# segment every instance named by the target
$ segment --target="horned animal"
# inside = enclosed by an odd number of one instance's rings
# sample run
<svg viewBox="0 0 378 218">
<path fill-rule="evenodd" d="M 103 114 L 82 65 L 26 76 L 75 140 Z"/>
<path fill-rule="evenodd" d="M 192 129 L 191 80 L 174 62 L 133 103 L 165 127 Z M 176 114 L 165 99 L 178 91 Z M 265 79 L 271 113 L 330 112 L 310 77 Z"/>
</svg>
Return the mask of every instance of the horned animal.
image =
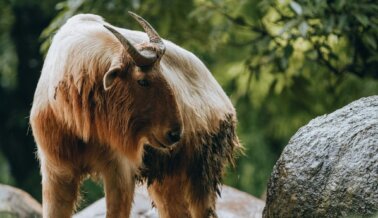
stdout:
<svg viewBox="0 0 378 218">
<path fill-rule="evenodd" d="M 225 164 L 233 161 L 234 153 L 241 148 L 235 132 L 236 120 L 235 110 L 227 96 L 206 67 L 196 56 L 171 42 L 162 39 L 149 23 L 139 16 L 130 12 L 131 16 L 143 27 L 145 33 L 116 27 L 106 22 L 99 15 L 87 14 L 75 15 L 66 22 L 55 35 L 49 48 L 35 93 L 30 116 L 30 121 L 37 147 L 37 151 L 41 167 L 44 217 L 70 217 L 74 211 L 81 181 L 88 175 L 100 176 L 103 180 L 106 199 L 107 217 L 129 217 L 135 184 L 137 180 L 147 182 L 150 195 L 159 212 L 160 217 L 216 217 L 215 202 L 218 193 Z"/>
</svg>

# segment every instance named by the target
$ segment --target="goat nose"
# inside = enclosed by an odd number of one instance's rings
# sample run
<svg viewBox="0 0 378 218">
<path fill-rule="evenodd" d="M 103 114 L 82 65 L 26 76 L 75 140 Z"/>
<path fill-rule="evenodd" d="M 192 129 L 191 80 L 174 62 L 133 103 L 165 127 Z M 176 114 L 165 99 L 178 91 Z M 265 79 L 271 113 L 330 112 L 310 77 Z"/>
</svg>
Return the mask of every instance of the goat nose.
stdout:
<svg viewBox="0 0 378 218">
<path fill-rule="evenodd" d="M 177 142 L 181 139 L 181 130 L 179 129 L 175 129 L 170 131 L 169 131 L 166 136 L 169 143 L 173 144 Z"/>
</svg>

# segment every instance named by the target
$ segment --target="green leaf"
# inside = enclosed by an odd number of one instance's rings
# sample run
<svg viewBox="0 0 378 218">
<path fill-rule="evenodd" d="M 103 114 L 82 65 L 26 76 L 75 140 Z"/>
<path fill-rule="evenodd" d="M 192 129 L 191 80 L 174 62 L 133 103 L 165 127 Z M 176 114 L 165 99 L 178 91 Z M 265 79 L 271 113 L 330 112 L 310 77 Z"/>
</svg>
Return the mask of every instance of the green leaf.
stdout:
<svg viewBox="0 0 378 218">
<path fill-rule="evenodd" d="M 367 63 L 369 63 L 378 62 L 378 54 L 374 55 L 370 57 L 367 59 Z"/>
<path fill-rule="evenodd" d="M 55 9 L 55 10 L 59 10 L 57 11 L 62 10 L 68 7 L 68 6 L 67 2 L 60 2 L 56 4 Z"/>
<path fill-rule="evenodd" d="M 348 29 L 350 28 L 346 25 L 347 23 L 348 16 L 344 14 L 340 16 L 339 15 L 338 21 L 337 28 L 340 32 L 341 31 L 345 29 L 343 28 Z"/>
<path fill-rule="evenodd" d="M 363 14 L 356 14 L 354 15 L 359 22 L 364 26 L 368 26 L 369 22 L 369 21 L 368 17 Z"/>
<path fill-rule="evenodd" d="M 290 4 L 290 6 L 294 12 L 295 11 L 298 15 L 301 15 L 303 12 L 301 5 L 300 5 L 296 2 L 295 1 L 291 1 Z"/>
<path fill-rule="evenodd" d="M 327 33 L 331 33 L 333 30 L 335 26 L 335 16 L 331 16 L 327 19 L 326 19 L 324 23 L 325 23 L 325 29 Z"/>
<path fill-rule="evenodd" d="M 374 49 L 377 49 L 377 38 L 373 38 L 375 37 L 369 34 L 367 34 L 363 35 L 363 38 L 362 38 L 365 44 L 366 44 L 370 47 Z"/>
<path fill-rule="evenodd" d="M 335 8 L 338 12 L 339 11 L 345 6 L 346 0 L 336 0 L 335 4 Z"/>
<path fill-rule="evenodd" d="M 378 62 L 378 54 L 376 54 L 368 58 L 366 62 L 369 63 Z"/>
<path fill-rule="evenodd" d="M 302 36 L 305 37 L 307 34 L 307 30 L 308 32 L 309 27 L 307 23 L 308 22 L 303 21 L 299 26 L 299 30 Z"/>
<path fill-rule="evenodd" d="M 299 21 L 298 19 L 294 19 L 289 21 L 288 21 L 281 30 L 280 29 L 279 35 L 283 35 L 282 34 L 289 31 L 300 22 Z"/>
</svg>

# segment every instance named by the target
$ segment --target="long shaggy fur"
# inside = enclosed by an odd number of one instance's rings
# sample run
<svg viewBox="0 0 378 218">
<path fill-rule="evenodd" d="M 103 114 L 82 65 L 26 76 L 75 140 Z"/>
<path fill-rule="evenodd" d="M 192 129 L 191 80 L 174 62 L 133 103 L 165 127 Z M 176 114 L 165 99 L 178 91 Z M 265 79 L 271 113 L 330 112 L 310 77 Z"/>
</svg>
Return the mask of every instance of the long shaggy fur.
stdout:
<svg viewBox="0 0 378 218">
<path fill-rule="evenodd" d="M 220 186 L 222 183 L 222 177 L 224 166 L 228 163 L 233 164 L 235 153 L 240 152 L 240 147 L 235 130 L 235 121 L 232 114 L 227 114 L 224 120 L 220 121 L 219 130 L 212 134 L 207 133 L 203 134 L 199 133 L 197 137 L 201 144 L 196 146 L 198 150 L 192 151 L 194 145 L 190 144 L 181 144 L 178 150 L 170 154 L 165 154 L 147 146 L 145 150 L 141 172 L 142 179 L 146 180 L 149 186 L 155 182 L 162 183 L 165 177 L 186 172 L 191 187 L 189 195 L 192 201 L 200 202 L 205 196 L 216 193 L 220 196 Z"/>
<path fill-rule="evenodd" d="M 158 64 L 150 69 L 141 69 L 133 65 L 130 57 L 112 34 L 103 27 L 106 23 L 100 16 L 87 14 L 74 16 L 58 31 L 49 50 L 35 94 L 30 120 L 37 145 L 43 180 L 43 201 L 44 217 L 67 217 L 71 215 L 78 195 L 78 185 L 85 174 L 99 173 L 104 180 L 107 203 L 107 217 L 129 217 L 134 187 L 134 176 L 149 183 L 149 192 L 161 217 L 215 217 L 215 202 L 225 165 L 233 161 L 234 153 L 241 148 L 235 132 L 236 122 L 235 110 L 227 96 L 203 63 L 195 55 L 164 39 L 166 52 Z M 182 126 L 183 134 L 179 143 L 172 151 L 158 149 L 154 146 L 147 146 L 151 134 L 164 131 L 177 123 Z M 145 33 L 114 27 L 137 47 L 141 47 L 148 39 Z M 114 88 L 104 90 L 103 79 L 106 72 L 115 67 L 123 72 L 114 83 Z M 146 73 L 153 75 L 155 89 L 141 91 L 134 79 Z"/>
<path fill-rule="evenodd" d="M 233 164 L 234 155 L 241 152 L 242 148 L 236 134 L 236 114 L 231 102 L 204 64 L 193 54 L 168 41 L 164 41 L 167 47 L 167 51 L 161 62 L 163 73 L 172 87 L 183 118 L 184 136 L 175 150 L 169 154 L 160 152 L 154 148 L 146 147 L 139 179 L 148 183 L 151 196 L 162 217 L 215 217 L 215 200 L 221 184 L 223 172 L 227 163 Z M 143 34 L 127 30 L 123 30 L 124 35 L 135 33 L 135 41 L 143 40 Z M 181 199 L 179 204 L 176 200 Z"/>
</svg>

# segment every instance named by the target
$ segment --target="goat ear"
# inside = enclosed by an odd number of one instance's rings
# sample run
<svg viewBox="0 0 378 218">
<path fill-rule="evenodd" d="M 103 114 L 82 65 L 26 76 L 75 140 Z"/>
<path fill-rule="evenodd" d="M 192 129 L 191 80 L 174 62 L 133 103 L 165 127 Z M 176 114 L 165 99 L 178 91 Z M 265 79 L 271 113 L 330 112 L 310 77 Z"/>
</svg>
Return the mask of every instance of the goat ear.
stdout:
<svg viewBox="0 0 378 218">
<path fill-rule="evenodd" d="M 104 88 L 106 91 L 110 89 L 113 85 L 116 78 L 118 77 L 121 70 L 119 67 L 115 67 L 115 68 L 108 69 L 110 70 L 106 72 L 103 78 L 103 82 Z"/>
</svg>

